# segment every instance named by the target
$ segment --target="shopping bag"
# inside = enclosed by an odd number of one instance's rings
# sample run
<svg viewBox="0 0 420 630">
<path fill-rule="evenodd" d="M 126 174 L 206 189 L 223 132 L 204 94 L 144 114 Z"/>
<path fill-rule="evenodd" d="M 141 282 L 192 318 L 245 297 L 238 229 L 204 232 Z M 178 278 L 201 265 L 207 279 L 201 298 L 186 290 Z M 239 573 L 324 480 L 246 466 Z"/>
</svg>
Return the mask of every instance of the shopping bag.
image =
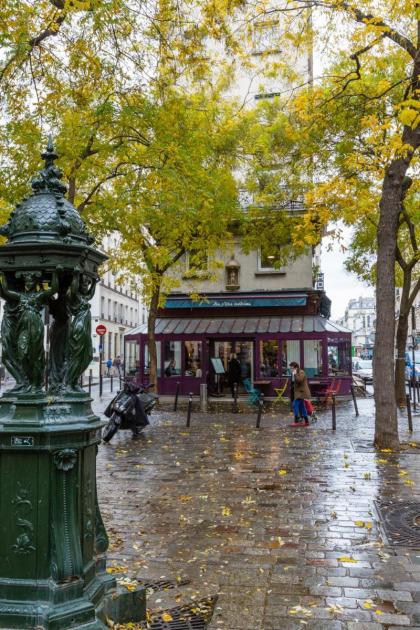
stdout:
<svg viewBox="0 0 420 630">
<path fill-rule="evenodd" d="M 311 401 L 305 399 L 304 402 L 306 410 L 308 414 L 308 415 L 312 415 L 314 412 L 314 407 Z"/>
</svg>

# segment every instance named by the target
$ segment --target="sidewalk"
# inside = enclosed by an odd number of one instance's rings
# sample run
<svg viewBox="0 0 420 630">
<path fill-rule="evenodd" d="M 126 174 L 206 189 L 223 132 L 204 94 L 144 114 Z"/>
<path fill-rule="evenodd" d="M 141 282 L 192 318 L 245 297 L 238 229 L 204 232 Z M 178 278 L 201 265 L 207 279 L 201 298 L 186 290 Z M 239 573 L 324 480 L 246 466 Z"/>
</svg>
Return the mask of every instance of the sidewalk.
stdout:
<svg viewBox="0 0 420 630">
<path fill-rule="evenodd" d="M 420 514 L 420 451 L 413 442 L 420 441 L 420 421 L 414 417 L 415 434 L 408 436 L 406 418 L 401 418 L 401 439 L 412 443 L 410 454 L 356 452 L 352 438 L 371 440 L 373 433 L 373 400 L 358 400 L 361 416 L 356 419 L 351 403 L 342 403 L 337 410 L 337 433 L 331 432 L 331 412 L 322 413 L 318 423 L 306 429 L 289 427 L 290 415 L 270 411 L 263 417 L 261 430 L 255 430 L 255 414 L 193 414 L 191 429 L 185 429 L 186 412 L 158 411 L 140 440 L 133 442 L 128 432 L 121 432 L 110 445 L 100 447 L 98 462 L 99 498 L 111 541 L 109 565 L 125 567 L 129 574 L 148 581 L 189 579 L 191 583 L 149 595 L 150 609 L 165 609 L 212 595 L 219 595 L 210 630 L 288 630 L 299 628 L 326 630 L 372 630 L 420 627 L 420 537 L 416 549 L 384 543 L 374 501 L 418 501 Z M 420 533 L 420 517 L 412 519 L 413 535 Z M 106 399 L 94 402 L 97 411 L 105 407 Z"/>
</svg>

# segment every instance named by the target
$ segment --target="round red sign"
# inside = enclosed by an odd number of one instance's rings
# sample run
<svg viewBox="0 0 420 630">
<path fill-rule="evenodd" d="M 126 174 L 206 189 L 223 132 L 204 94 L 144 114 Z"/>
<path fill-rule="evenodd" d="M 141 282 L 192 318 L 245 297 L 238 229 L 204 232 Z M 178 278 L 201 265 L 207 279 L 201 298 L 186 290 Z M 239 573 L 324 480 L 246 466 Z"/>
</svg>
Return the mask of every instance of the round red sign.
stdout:
<svg viewBox="0 0 420 630">
<path fill-rule="evenodd" d="M 100 336 L 104 335 L 107 331 L 107 329 L 104 324 L 99 324 L 96 328 L 96 333 Z"/>
</svg>

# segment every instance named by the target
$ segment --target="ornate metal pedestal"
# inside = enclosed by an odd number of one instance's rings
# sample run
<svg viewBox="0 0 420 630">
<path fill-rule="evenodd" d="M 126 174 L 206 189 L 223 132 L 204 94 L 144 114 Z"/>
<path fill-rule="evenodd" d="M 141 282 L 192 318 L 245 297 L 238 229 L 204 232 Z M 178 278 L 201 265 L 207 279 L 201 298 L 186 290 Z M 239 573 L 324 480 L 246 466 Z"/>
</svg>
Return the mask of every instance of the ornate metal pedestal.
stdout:
<svg viewBox="0 0 420 630">
<path fill-rule="evenodd" d="M 88 630 L 105 629 L 101 616 L 105 595 L 116 587 L 114 578 L 106 573 L 105 557 L 108 541 L 98 505 L 96 487 L 96 458 L 102 423 L 92 412 L 90 398 L 78 385 L 79 377 L 92 359 L 90 304 L 98 277 L 98 267 L 106 257 L 94 248 L 80 216 L 64 196 L 66 189 L 60 180 L 62 174 L 54 164 L 56 156 L 50 142 L 44 155 L 45 167 L 32 183 L 33 194 L 16 207 L 8 223 L 0 229 L 8 242 L 0 248 L 1 295 L 6 301 L 2 325 L 3 363 L 16 380 L 16 386 L 0 398 L 0 628 L 54 630 L 79 627 Z M 43 311 L 47 307 L 51 316 L 49 361 L 45 363 Z M 48 390 L 43 388 L 45 371 L 48 375 Z"/>
</svg>

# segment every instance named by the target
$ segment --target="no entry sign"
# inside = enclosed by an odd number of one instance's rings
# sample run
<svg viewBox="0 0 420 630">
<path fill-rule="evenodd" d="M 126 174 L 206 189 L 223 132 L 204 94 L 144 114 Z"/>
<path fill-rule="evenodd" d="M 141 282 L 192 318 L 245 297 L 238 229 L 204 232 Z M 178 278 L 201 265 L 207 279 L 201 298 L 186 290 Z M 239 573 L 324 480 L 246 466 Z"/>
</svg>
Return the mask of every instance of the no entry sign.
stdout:
<svg viewBox="0 0 420 630">
<path fill-rule="evenodd" d="M 100 324 L 96 327 L 96 333 L 100 336 L 104 336 L 107 331 L 106 325 Z"/>
</svg>

